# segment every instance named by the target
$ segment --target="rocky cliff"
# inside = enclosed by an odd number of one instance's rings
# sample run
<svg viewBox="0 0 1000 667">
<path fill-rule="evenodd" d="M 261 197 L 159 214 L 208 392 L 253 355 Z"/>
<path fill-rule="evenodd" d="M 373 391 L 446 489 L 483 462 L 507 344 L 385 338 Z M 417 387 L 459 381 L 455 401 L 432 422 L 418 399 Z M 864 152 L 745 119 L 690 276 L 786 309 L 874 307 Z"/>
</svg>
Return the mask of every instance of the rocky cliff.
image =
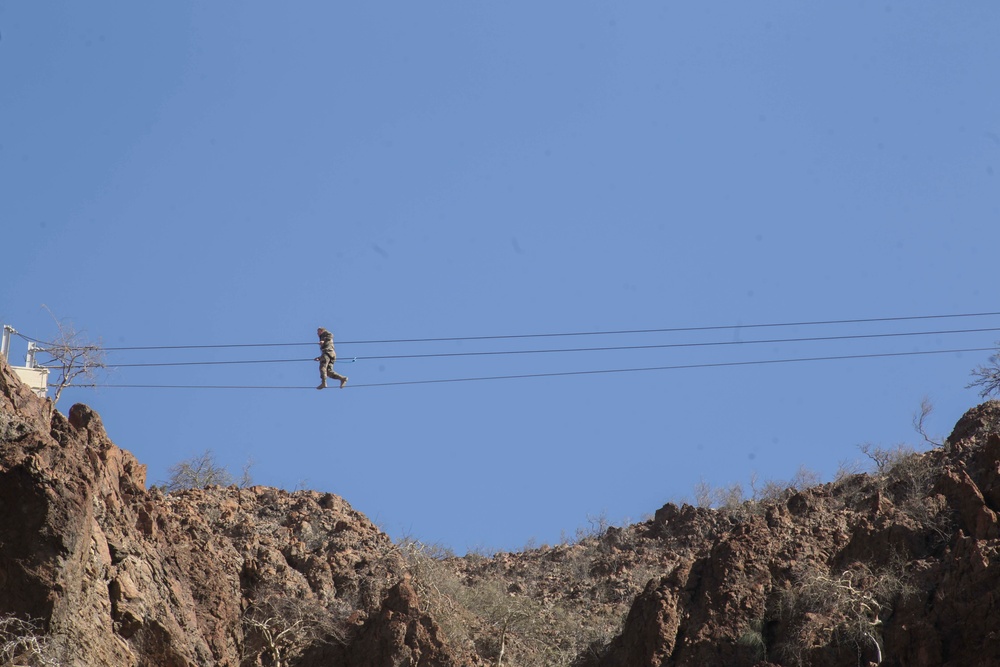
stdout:
<svg viewBox="0 0 1000 667">
<path fill-rule="evenodd" d="M 1000 507 L 1000 402 L 990 402 L 968 412 L 957 425 L 944 450 L 886 458 L 878 475 L 857 475 L 790 495 L 786 500 L 734 511 L 720 527 L 717 518 L 668 506 L 657 513 L 652 528 L 679 536 L 699 531 L 711 535 L 702 547 L 682 556 L 670 571 L 650 580 L 631 608 L 622 632 L 595 665 L 616 666 L 723 664 L 728 665 L 904 665 L 917 667 L 1000 664 L 1000 546 L 996 512 Z"/>
<path fill-rule="evenodd" d="M 844 475 L 834 482 L 803 488 L 771 488 L 751 499 L 732 498 L 713 509 L 667 504 L 646 522 L 622 527 L 600 526 L 563 544 L 510 553 L 455 557 L 446 550 L 410 541 L 396 544 L 337 495 L 264 488 L 212 487 L 166 494 L 145 488 L 144 467 L 109 440 L 96 412 L 77 404 L 64 416 L 22 386 L 0 359 L 0 645 L 27 633 L 39 643 L 22 642 L 0 659 L 0 666 L 20 652 L 18 664 L 202 666 L 420 665 L 561 665 L 581 667 L 832 665 L 1000 665 L 1000 401 L 970 409 L 943 446 L 922 454 L 901 450 L 875 450 L 872 473 Z"/>
<path fill-rule="evenodd" d="M 390 539 L 340 497 L 312 492 L 291 493 L 271 488 L 207 488 L 166 495 L 145 489 L 145 467 L 108 439 L 99 416 L 85 405 L 74 405 L 66 418 L 23 386 L 0 357 L 0 618 L 33 622 L 46 645 L 34 659 L 54 664 L 170 667 L 272 664 L 407 664 L 432 666 L 457 664 L 442 644 L 436 624 L 421 609 L 404 577 L 403 560 Z"/>
</svg>

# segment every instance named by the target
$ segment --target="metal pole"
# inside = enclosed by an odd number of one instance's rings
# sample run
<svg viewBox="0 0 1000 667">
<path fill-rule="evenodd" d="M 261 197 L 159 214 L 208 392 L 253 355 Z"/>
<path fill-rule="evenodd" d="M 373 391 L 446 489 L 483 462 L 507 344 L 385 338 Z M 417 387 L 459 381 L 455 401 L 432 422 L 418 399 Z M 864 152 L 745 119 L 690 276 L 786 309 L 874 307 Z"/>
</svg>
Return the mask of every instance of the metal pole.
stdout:
<svg viewBox="0 0 1000 667">
<path fill-rule="evenodd" d="M 3 356 L 5 359 L 8 358 L 11 335 L 15 330 L 10 325 L 3 325 L 2 336 L 0 339 L 0 356 Z"/>
</svg>

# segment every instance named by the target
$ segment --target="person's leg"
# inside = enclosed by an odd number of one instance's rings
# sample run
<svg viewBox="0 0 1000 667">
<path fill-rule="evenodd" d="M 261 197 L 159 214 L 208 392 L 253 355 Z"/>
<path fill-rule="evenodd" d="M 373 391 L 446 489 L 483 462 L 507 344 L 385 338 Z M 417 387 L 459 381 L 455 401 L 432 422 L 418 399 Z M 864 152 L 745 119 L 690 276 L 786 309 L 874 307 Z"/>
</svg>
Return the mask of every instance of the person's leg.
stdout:
<svg viewBox="0 0 1000 667">
<path fill-rule="evenodd" d="M 319 367 L 321 382 L 317 389 L 324 389 L 327 385 L 326 378 L 327 380 L 328 367 L 330 364 L 327 357 L 321 356 L 319 363 Z"/>
<path fill-rule="evenodd" d="M 341 375 L 334 371 L 334 363 L 332 360 L 329 365 L 328 372 L 328 376 L 339 381 L 340 383 L 340 388 L 344 387 L 348 380 L 346 376 Z"/>
</svg>

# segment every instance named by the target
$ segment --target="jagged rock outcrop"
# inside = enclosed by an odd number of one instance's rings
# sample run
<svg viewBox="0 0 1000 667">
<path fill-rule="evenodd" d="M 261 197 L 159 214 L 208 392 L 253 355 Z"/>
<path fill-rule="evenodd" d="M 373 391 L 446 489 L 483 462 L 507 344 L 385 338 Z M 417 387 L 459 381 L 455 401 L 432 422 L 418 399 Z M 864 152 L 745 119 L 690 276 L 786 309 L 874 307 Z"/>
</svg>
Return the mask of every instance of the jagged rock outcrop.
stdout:
<svg viewBox="0 0 1000 667">
<path fill-rule="evenodd" d="M 667 506 L 653 519 L 663 532 L 710 535 L 691 560 L 680 563 L 668 574 L 651 580 L 632 606 L 622 631 L 601 658 L 590 662 L 601 667 L 697 665 L 904 665 L 914 667 L 1000 665 L 1000 544 L 996 518 L 1000 505 L 1000 402 L 992 401 L 971 410 L 959 422 L 944 449 L 903 457 L 881 475 L 858 475 L 793 494 L 785 501 L 734 514 L 733 526 L 720 532 L 716 518 Z"/>
<path fill-rule="evenodd" d="M 168 494 L 145 488 L 145 467 L 110 441 L 96 412 L 84 405 L 73 405 L 67 418 L 25 388 L 0 357 L 0 615 L 39 621 L 60 664 L 91 667 L 97 665 L 171 667 L 262 665 L 320 665 L 331 651 L 351 657 L 347 664 L 361 664 L 359 654 L 397 655 L 425 667 L 450 667 L 458 663 L 439 638 L 439 631 L 403 583 L 402 559 L 390 539 L 340 497 L 313 492 L 292 493 L 265 487 L 200 489 Z M 295 623 L 294 631 L 273 639 L 282 623 Z"/>
<path fill-rule="evenodd" d="M 351 644 L 335 647 L 331 654 L 331 660 L 321 664 L 348 665 L 355 667 L 381 667 L 387 665 L 408 665 L 414 667 L 432 667 L 439 666 L 458 667 L 459 663 L 451 654 L 442 638 L 441 630 L 421 609 L 415 591 L 407 581 L 402 581 L 391 589 L 383 602 L 381 609 L 373 616 Z"/>
</svg>

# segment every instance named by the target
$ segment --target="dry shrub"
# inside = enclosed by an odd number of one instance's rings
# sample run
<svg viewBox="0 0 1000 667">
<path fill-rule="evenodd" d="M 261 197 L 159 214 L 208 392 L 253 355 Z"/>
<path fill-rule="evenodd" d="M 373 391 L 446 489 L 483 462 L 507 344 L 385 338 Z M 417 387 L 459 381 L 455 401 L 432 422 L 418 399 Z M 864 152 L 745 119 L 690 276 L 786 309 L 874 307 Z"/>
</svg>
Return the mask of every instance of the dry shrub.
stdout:
<svg viewBox="0 0 1000 667">
<path fill-rule="evenodd" d="M 314 598 L 300 598 L 278 591 L 263 594 L 249 606 L 243 615 L 244 637 L 244 657 L 253 660 L 264 659 L 266 664 L 281 667 L 290 663 L 307 651 L 319 645 L 344 643 L 346 635 L 346 618 L 350 610 L 343 604 L 326 605 Z"/>
<path fill-rule="evenodd" d="M 42 631 L 40 622 L 21 619 L 10 615 L 0 617 L 0 667 L 57 667 L 60 663 L 48 638 Z"/>
<path fill-rule="evenodd" d="M 928 502 L 928 496 L 937 478 L 939 471 L 933 452 L 919 453 L 908 445 L 902 444 L 887 448 L 866 443 L 859 446 L 860 450 L 874 462 L 876 469 L 872 477 L 876 490 L 889 496 L 900 511 L 923 526 L 940 533 L 950 526 L 950 516 L 940 513 L 934 504 Z"/>
<path fill-rule="evenodd" d="M 981 397 L 985 399 L 995 394 L 1000 394 L 1000 352 L 992 355 L 988 358 L 988 363 L 979 366 L 970 373 L 975 379 L 968 384 L 966 388 L 975 388 L 979 389 Z"/>
<path fill-rule="evenodd" d="M 163 487 L 168 492 L 173 492 L 190 489 L 199 489 L 211 486 L 225 487 L 238 483 L 240 487 L 246 487 L 252 484 L 250 469 L 253 464 L 251 459 L 244 465 L 241 476 L 238 482 L 226 468 L 217 462 L 212 450 L 205 450 L 203 453 L 178 463 L 169 468 L 170 477 Z"/>
<path fill-rule="evenodd" d="M 821 483 L 821 478 L 818 472 L 809 469 L 804 466 L 800 466 L 793 477 L 789 484 L 793 488 L 798 491 L 803 491 Z"/>
<path fill-rule="evenodd" d="M 811 662 L 810 655 L 816 652 L 848 648 L 859 655 L 864 655 L 877 664 L 883 660 L 881 634 L 882 621 L 891 611 L 891 606 L 899 597 L 909 591 L 902 569 L 894 568 L 875 572 L 865 565 L 858 563 L 838 575 L 826 573 L 815 565 L 808 566 L 796 573 L 793 586 L 783 592 L 779 600 L 779 614 L 786 627 L 785 637 L 778 647 L 778 651 L 784 658 L 801 665 Z"/>
<path fill-rule="evenodd" d="M 882 475 L 886 474 L 898 463 L 914 454 L 915 450 L 910 446 L 902 443 L 890 448 L 883 447 L 875 444 L 866 442 L 859 445 L 859 450 L 873 462 L 875 466 L 875 474 Z"/>
<path fill-rule="evenodd" d="M 456 559 L 451 550 L 405 538 L 398 546 L 405 559 L 411 582 L 426 610 L 440 626 L 449 644 L 479 655 L 481 659 L 499 667 L 506 665 L 545 665 L 549 667 L 569 666 L 589 647 L 604 646 L 619 628 L 622 619 L 616 617 L 613 622 L 602 616 L 583 621 L 579 613 L 546 595 L 532 582 L 501 571 L 461 577 Z M 584 542 L 596 544 L 564 547 L 567 552 L 578 551 L 592 557 L 598 548 L 594 537 L 588 537 Z M 561 564 L 578 570 L 582 580 L 588 577 L 586 563 L 573 560 Z M 607 532 L 601 521 L 596 521 L 597 532 Z M 475 555 L 472 560 L 482 567 L 483 557 Z"/>
<path fill-rule="evenodd" d="M 472 627 L 476 620 L 474 616 L 463 604 L 464 588 L 461 580 L 455 570 L 445 560 L 455 556 L 451 550 L 436 544 L 424 543 L 406 536 L 396 544 L 403 558 L 412 583 L 422 604 L 439 625 L 449 643 L 470 650 L 473 644 Z"/>
<path fill-rule="evenodd" d="M 744 647 L 751 656 L 757 661 L 762 661 L 767 659 L 767 644 L 764 632 L 764 628 L 765 624 L 764 619 L 754 619 L 748 625 L 741 635 L 737 638 L 737 645 Z"/>
</svg>

